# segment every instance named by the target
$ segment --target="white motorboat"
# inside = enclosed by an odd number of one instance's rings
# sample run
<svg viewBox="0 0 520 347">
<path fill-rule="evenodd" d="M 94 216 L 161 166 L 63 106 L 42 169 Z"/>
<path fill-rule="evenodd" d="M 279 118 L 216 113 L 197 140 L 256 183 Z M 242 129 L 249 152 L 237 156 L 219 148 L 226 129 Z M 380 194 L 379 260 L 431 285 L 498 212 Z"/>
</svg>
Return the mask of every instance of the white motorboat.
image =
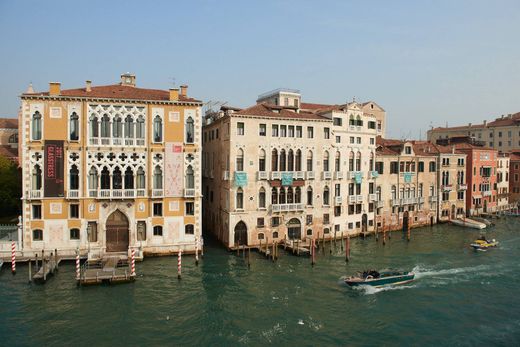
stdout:
<svg viewBox="0 0 520 347">
<path fill-rule="evenodd" d="M 451 220 L 451 223 L 459 226 L 468 227 L 478 229 L 482 229 L 486 228 L 486 224 L 481 222 L 476 221 L 468 218 L 463 218 L 465 219 L 455 219 Z"/>
</svg>

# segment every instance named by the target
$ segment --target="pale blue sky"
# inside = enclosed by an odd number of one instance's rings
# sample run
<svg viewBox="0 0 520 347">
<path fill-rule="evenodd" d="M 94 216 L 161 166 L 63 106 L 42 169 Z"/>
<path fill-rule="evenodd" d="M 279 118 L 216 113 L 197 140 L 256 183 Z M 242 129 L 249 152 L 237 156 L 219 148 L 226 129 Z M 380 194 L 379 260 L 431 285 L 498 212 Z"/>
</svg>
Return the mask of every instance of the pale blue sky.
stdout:
<svg viewBox="0 0 520 347">
<path fill-rule="evenodd" d="M 82 87 L 88 78 L 96 85 L 116 83 L 121 73 L 128 71 L 136 73 L 138 86 L 165 89 L 171 87 L 171 78 L 175 77 L 177 84 L 188 83 L 190 95 L 206 101 L 217 100 L 244 107 L 254 103 L 258 94 L 278 87 L 299 88 L 306 102 L 341 103 L 355 96 L 359 100 L 374 100 L 387 110 L 388 137 L 418 137 L 421 130 L 423 136 L 429 125 L 463 124 L 520 111 L 520 1 L 508 1 L 291 1 L 46 1 L 0 0 L 0 116 L 16 116 L 19 105 L 18 96 L 32 80 L 35 90 L 48 90 L 48 81 L 61 81 L 63 88 Z"/>
</svg>

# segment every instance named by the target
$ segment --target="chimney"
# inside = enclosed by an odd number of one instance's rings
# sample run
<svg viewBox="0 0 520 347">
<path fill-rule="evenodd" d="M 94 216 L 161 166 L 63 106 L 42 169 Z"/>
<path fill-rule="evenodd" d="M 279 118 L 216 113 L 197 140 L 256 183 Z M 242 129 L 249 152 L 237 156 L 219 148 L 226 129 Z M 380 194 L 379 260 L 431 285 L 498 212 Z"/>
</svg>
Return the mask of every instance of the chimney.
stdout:
<svg viewBox="0 0 520 347">
<path fill-rule="evenodd" d="M 61 83 L 59 82 L 50 82 L 49 85 L 49 95 L 53 96 L 54 95 L 60 95 Z"/>
<path fill-rule="evenodd" d="M 468 125 L 471 129 L 472 124 L 473 123 L 469 123 Z"/>
<path fill-rule="evenodd" d="M 487 120 L 484 120 L 483 123 L 484 127 L 488 126 L 487 125 Z"/>
<path fill-rule="evenodd" d="M 455 154 L 455 146 L 452 146 L 452 154 Z"/>
<path fill-rule="evenodd" d="M 131 74 L 128 72 L 126 73 L 121 75 L 121 80 L 120 84 L 124 86 L 130 86 L 135 87 L 136 85 L 136 79 L 135 75 Z"/>
<path fill-rule="evenodd" d="M 27 94 L 31 94 L 35 92 L 34 91 L 32 83 L 30 83 L 26 91 Z"/>
<path fill-rule="evenodd" d="M 188 86 L 186 85 L 181 85 L 180 87 L 180 91 L 182 92 L 180 92 L 182 96 L 187 96 L 187 92 Z"/>
<path fill-rule="evenodd" d="M 92 91 L 91 86 L 91 82 L 92 81 L 88 80 L 86 82 L 86 90 L 87 92 L 91 92 Z"/>
<path fill-rule="evenodd" d="M 170 88 L 169 91 L 169 100 L 172 101 L 177 101 L 179 98 L 179 89 L 177 88 Z"/>
</svg>

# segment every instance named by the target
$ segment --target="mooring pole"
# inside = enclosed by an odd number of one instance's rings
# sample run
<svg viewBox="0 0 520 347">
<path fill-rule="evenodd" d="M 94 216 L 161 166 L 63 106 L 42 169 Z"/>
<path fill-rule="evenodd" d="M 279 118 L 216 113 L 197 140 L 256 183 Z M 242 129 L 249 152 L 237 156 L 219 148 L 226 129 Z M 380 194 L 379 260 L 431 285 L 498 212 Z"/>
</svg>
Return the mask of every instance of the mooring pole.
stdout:
<svg viewBox="0 0 520 347">
<path fill-rule="evenodd" d="M 346 261 L 347 263 L 350 259 L 350 238 L 348 233 L 347 236 L 345 244 L 345 253 Z"/>
<path fill-rule="evenodd" d="M 314 266 L 316 262 L 315 254 L 316 255 L 315 239 L 311 239 L 311 265 Z"/>
<path fill-rule="evenodd" d="M 16 273 L 16 246 L 14 241 L 12 241 L 11 248 L 11 262 L 12 260 L 11 268 L 12 274 L 15 275 Z"/>
<path fill-rule="evenodd" d="M 248 268 L 249 270 L 251 265 L 250 263 L 251 247 L 249 247 L 248 249 L 247 262 Z"/>
<path fill-rule="evenodd" d="M 29 267 L 28 265 L 29 274 L 29 284 L 32 280 L 32 261 L 30 258 L 28 263 Z"/>
<path fill-rule="evenodd" d="M 54 258 L 55 262 L 55 269 L 58 270 L 58 252 L 56 248 L 55 250 L 55 260 Z"/>
<path fill-rule="evenodd" d="M 198 253 L 198 241 L 196 238 L 195 243 L 195 263 L 197 267 L 199 262 Z"/>
<path fill-rule="evenodd" d="M 42 263 L 43 275 L 43 279 L 45 283 L 46 280 L 46 265 L 44 253 L 44 250 L 42 250 Z"/>
<path fill-rule="evenodd" d="M 181 278 L 182 260 L 182 250 L 180 249 L 179 248 L 178 255 L 177 269 L 178 274 L 177 275 L 178 280 L 182 279 Z"/>
<path fill-rule="evenodd" d="M 79 247 L 76 251 L 76 278 L 78 285 L 80 282 L 80 262 Z"/>
</svg>

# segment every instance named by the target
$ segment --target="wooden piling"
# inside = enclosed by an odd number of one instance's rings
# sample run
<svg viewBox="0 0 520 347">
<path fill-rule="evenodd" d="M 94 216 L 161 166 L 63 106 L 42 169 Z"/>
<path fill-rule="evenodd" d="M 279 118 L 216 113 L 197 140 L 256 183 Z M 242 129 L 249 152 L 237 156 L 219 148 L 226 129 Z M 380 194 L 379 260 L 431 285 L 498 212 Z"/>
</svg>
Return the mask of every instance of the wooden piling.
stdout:
<svg viewBox="0 0 520 347">
<path fill-rule="evenodd" d="M 329 236 L 329 240 L 330 250 L 330 254 L 332 254 L 332 236 Z"/>
<path fill-rule="evenodd" d="M 323 232 L 322 239 L 322 252 L 324 255 L 325 251 L 325 232 Z"/>
<path fill-rule="evenodd" d="M 248 250 L 247 261 L 248 268 L 249 270 L 251 265 L 250 262 L 251 249 L 249 246 Z"/>
<path fill-rule="evenodd" d="M 55 249 L 54 256 L 55 265 L 55 269 L 58 270 L 58 254 L 57 249 Z"/>
<path fill-rule="evenodd" d="M 43 280 L 45 283 L 46 279 L 46 265 L 44 253 L 44 250 L 42 250 L 42 262 L 43 276 Z"/>
<path fill-rule="evenodd" d="M 347 237 L 345 243 L 345 259 L 347 263 L 350 259 L 350 238 L 347 232 Z"/>
<path fill-rule="evenodd" d="M 273 240 L 272 247 L 272 261 L 274 262 L 276 258 L 275 255 L 275 243 Z"/>
<path fill-rule="evenodd" d="M 340 243 L 341 247 L 341 251 L 343 251 L 344 247 L 343 244 L 342 240 L 343 242 L 343 230 L 341 233 L 341 239 Z"/>
<path fill-rule="evenodd" d="M 410 242 L 411 230 L 410 232 L 411 227 L 410 225 L 411 223 L 409 219 L 407 226 L 407 241 Z"/>
<path fill-rule="evenodd" d="M 313 239 L 311 239 L 311 266 L 314 266 L 316 262 L 315 252 L 316 252 L 315 244 L 315 240 Z"/>
<path fill-rule="evenodd" d="M 183 250 L 179 249 L 178 254 L 178 261 L 177 268 L 178 272 L 177 277 L 179 281 L 181 279 L 182 263 L 182 251 Z"/>
<path fill-rule="evenodd" d="M 29 279 L 29 284 L 32 280 L 32 261 L 30 258 L 28 263 Z"/>
</svg>

